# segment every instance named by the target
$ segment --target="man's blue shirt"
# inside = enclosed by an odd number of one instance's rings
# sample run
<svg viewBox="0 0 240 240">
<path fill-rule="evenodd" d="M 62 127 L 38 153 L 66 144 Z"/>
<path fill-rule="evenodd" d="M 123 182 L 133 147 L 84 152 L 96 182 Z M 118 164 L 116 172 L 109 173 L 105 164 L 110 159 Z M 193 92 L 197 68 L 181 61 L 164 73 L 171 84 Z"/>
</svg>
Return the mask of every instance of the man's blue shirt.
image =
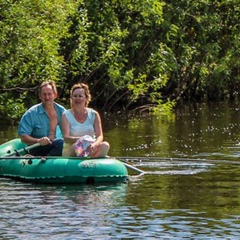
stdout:
<svg viewBox="0 0 240 240">
<path fill-rule="evenodd" d="M 44 108 L 43 107 L 42 103 L 33 106 L 25 112 L 20 121 L 20 123 L 18 129 L 18 133 L 20 136 L 23 135 L 29 135 L 36 138 L 41 138 L 45 136 L 49 136 L 50 132 L 50 120 Z M 54 103 L 54 107 L 56 111 L 58 120 L 58 125 L 56 129 L 56 138 L 60 138 L 62 137 L 62 133 L 60 128 L 61 124 L 61 120 L 62 114 L 65 110 L 65 108 L 55 102 Z"/>
</svg>

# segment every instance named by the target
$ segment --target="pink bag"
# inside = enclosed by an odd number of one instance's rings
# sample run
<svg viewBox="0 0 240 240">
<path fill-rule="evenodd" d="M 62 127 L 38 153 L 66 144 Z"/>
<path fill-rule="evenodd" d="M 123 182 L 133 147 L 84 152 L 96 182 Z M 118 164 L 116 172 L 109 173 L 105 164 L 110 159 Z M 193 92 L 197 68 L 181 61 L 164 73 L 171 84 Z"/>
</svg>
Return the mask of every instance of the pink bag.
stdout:
<svg viewBox="0 0 240 240">
<path fill-rule="evenodd" d="M 76 156 L 80 157 L 84 157 L 88 156 L 89 152 L 88 154 L 87 148 L 93 143 L 94 143 L 94 139 L 89 135 L 85 135 L 81 137 L 80 137 L 74 145 L 74 148 Z"/>
</svg>

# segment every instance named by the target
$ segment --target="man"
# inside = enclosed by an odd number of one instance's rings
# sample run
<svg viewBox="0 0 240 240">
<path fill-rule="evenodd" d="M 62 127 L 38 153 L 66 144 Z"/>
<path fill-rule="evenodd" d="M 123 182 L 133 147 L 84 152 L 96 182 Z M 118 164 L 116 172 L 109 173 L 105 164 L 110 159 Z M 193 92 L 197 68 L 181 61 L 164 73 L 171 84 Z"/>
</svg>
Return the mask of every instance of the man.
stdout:
<svg viewBox="0 0 240 240">
<path fill-rule="evenodd" d="M 39 143 L 41 146 L 31 149 L 29 153 L 36 156 L 61 156 L 63 148 L 64 141 L 62 137 L 61 128 L 61 118 L 62 114 L 65 110 L 65 108 L 54 101 L 58 95 L 55 83 L 52 81 L 44 81 L 40 86 L 39 93 L 39 97 L 42 102 L 33 106 L 25 112 L 20 121 L 18 132 L 20 136 L 22 142 L 28 145 Z"/>
</svg>

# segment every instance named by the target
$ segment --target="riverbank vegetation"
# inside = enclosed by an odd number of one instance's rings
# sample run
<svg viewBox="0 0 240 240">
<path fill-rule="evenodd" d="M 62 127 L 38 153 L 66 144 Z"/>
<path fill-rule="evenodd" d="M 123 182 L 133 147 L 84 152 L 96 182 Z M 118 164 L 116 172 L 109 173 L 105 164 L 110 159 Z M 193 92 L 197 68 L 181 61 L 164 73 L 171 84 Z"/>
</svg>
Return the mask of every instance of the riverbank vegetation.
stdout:
<svg viewBox="0 0 240 240">
<path fill-rule="evenodd" d="M 217 101 L 225 99 L 238 99 L 240 78 L 239 69 L 239 59 L 240 39 L 239 32 L 240 6 L 237 0 L 188 0 L 170 1 L 150 0 L 146 1 L 138 0 L 86 0 L 47 0 L 43 1 L 35 0 L 8 0 L 0 2 L 0 113 L 2 118 L 17 120 L 27 108 L 38 101 L 37 89 L 41 81 L 49 79 L 56 81 L 59 92 L 58 101 L 68 107 L 69 101 L 69 89 L 75 83 L 80 81 L 89 84 L 93 98 L 92 105 L 103 111 L 112 111 L 118 109 L 150 109 L 161 110 L 165 106 L 170 107 L 177 103 L 184 101 Z"/>
</svg>

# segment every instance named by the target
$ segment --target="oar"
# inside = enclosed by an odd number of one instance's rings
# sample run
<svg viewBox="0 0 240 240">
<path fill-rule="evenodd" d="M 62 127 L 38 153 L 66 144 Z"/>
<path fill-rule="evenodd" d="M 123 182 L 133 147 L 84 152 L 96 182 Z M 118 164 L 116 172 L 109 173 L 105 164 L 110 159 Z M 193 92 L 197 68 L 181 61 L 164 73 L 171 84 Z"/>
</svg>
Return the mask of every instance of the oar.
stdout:
<svg viewBox="0 0 240 240">
<path fill-rule="evenodd" d="M 8 157 L 13 156 L 17 153 L 19 154 L 20 153 L 25 152 L 29 150 L 33 149 L 41 145 L 39 144 L 41 143 L 37 143 L 32 145 L 31 145 L 21 149 L 17 150 L 15 150 L 15 152 L 5 155 L 4 157 Z"/>
<path fill-rule="evenodd" d="M 146 173 L 140 169 L 137 168 L 133 166 L 122 161 L 122 162 L 126 167 L 135 171 L 142 175 Z"/>
<path fill-rule="evenodd" d="M 121 160 L 121 157 L 111 157 L 107 156 L 108 158 L 112 158 L 116 159 L 120 161 L 128 168 L 137 172 L 141 175 L 145 174 L 145 171 L 142 170 L 135 167 L 131 165 L 126 163 L 125 161 Z"/>
<path fill-rule="evenodd" d="M 117 158 L 119 157 L 114 157 L 123 163 L 126 167 L 135 171 L 142 175 L 145 174 L 145 171 L 142 170 L 135 167 L 131 165 L 126 163 L 125 161 L 121 160 L 121 157 Z"/>
</svg>

